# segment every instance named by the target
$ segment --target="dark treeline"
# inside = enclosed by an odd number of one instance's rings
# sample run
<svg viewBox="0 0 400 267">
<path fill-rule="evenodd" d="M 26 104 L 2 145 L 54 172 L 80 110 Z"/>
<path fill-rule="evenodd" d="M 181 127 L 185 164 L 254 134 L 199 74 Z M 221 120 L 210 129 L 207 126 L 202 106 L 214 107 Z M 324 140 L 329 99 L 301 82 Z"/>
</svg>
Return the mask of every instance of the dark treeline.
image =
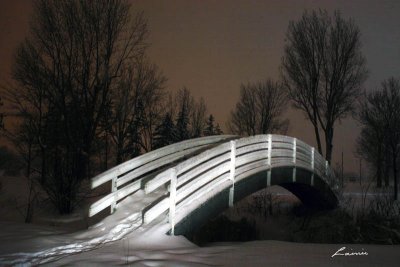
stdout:
<svg viewBox="0 0 400 267">
<path fill-rule="evenodd" d="M 398 199 L 398 173 L 400 146 L 400 81 L 394 78 L 390 78 L 382 82 L 381 88 L 375 91 L 365 94 L 361 101 L 360 110 L 358 116 L 358 120 L 362 125 L 362 129 L 359 137 L 357 141 L 357 153 L 369 163 L 376 179 L 377 187 L 381 187 L 384 179 L 384 185 L 389 187 L 389 178 L 393 176 L 394 184 L 394 198 Z"/>
<path fill-rule="evenodd" d="M 34 16 L 31 22 L 29 35 L 20 45 L 16 51 L 12 74 L 17 86 L 7 88 L 5 95 L 17 119 L 18 125 L 14 127 L 7 127 L 3 132 L 12 142 L 24 161 L 30 189 L 28 204 L 32 200 L 36 183 L 40 186 L 61 214 L 71 212 L 79 199 L 82 181 L 101 171 L 147 151 L 190 138 L 222 133 L 211 114 L 208 118 L 206 105 L 203 99 L 196 101 L 187 88 L 181 89 L 174 95 L 166 91 L 166 78 L 156 65 L 150 62 L 146 57 L 148 26 L 142 13 L 134 13 L 127 1 L 77 1 L 37 0 L 34 6 Z M 28 214 L 26 220 L 31 220 Z"/>
<path fill-rule="evenodd" d="M 159 148 L 167 145 L 188 139 L 200 137 L 204 136 L 219 135 L 223 133 L 218 123 L 215 123 L 214 117 L 211 113 L 207 118 L 207 108 L 204 99 L 200 98 L 200 100 L 196 101 L 187 88 L 183 88 L 178 90 L 175 96 L 170 95 L 162 118 L 160 122 L 155 129 L 153 136 L 153 149 Z"/>
</svg>

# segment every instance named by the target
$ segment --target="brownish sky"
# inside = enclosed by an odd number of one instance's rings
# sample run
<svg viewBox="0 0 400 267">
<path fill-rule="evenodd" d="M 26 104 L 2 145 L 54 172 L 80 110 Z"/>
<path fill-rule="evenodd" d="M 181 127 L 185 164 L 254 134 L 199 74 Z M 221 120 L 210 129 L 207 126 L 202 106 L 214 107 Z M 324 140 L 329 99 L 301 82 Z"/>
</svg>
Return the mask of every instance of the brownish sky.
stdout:
<svg viewBox="0 0 400 267">
<path fill-rule="evenodd" d="M 297 1 L 291 0 L 277 1 L 193 1 L 132 0 L 133 10 L 143 10 L 148 20 L 150 32 L 149 41 L 151 45 L 148 51 L 150 59 L 158 64 L 168 78 L 168 89 L 175 90 L 186 85 L 196 97 L 204 97 L 207 103 L 209 112 L 213 113 L 221 124 L 225 123 L 238 98 L 240 84 L 255 81 L 264 80 L 269 77 L 275 79 L 279 78 L 279 67 L 282 55 L 285 35 L 289 21 L 298 19 L 304 10 L 322 8 L 331 11 L 339 8 L 345 17 L 352 17 L 361 30 L 364 53 L 370 73 L 369 78 L 365 84 L 366 90 L 372 90 L 378 87 L 381 81 L 391 76 L 400 77 L 400 1 Z M 17 45 L 27 33 L 31 8 L 31 0 L 1 0 L 0 5 L 0 78 L 2 82 L 9 79 L 13 52 Z M 359 127 L 353 119 L 347 119 L 336 127 L 334 143 L 334 162 L 340 161 L 340 152 L 344 150 L 345 171 L 358 171 L 358 163 L 353 154 L 355 140 L 359 132 Z M 291 110 L 285 115 L 291 120 L 289 135 L 295 136 L 315 146 L 313 134 L 309 123 L 300 112 Z"/>
</svg>

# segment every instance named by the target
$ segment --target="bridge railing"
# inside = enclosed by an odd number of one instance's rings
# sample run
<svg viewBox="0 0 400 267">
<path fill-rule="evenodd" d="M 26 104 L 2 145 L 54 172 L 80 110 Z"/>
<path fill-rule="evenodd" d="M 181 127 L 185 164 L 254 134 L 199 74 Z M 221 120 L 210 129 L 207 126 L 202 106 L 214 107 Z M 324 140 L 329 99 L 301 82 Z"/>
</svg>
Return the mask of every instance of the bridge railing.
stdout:
<svg viewBox="0 0 400 267">
<path fill-rule="evenodd" d="M 232 139 L 236 136 L 230 135 L 219 135 L 192 139 L 169 145 L 164 147 L 147 153 L 132 159 L 110 169 L 92 178 L 91 183 L 91 189 L 96 188 L 103 184 L 111 181 L 111 192 L 92 204 L 89 209 L 89 217 L 91 217 L 108 207 L 111 207 L 111 212 L 115 211 L 118 201 L 135 192 L 140 189 L 143 181 L 148 175 L 169 164 L 195 152 L 222 141 Z"/>
<path fill-rule="evenodd" d="M 271 169 L 282 166 L 291 166 L 304 168 L 324 179 L 332 187 L 336 187 L 336 180 L 331 169 L 325 160 L 314 148 L 295 138 L 279 135 L 259 135 L 240 139 L 225 143 L 204 152 L 160 173 L 145 184 L 145 193 L 150 193 L 164 185 L 168 185 L 169 194 L 144 212 L 144 222 L 148 223 L 168 211 L 170 224 L 173 232 L 177 214 L 182 218 L 192 211 L 186 208 L 195 202 L 195 206 L 201 205 L 200 198 L 214 194 L 213 189 L 222 186 L 230 187 L 229 205 L 233 205 L 234 184 L 245 177 L 262 170 L 268 170 L 267 185 L 271 184 Z M 293 181 L 296 181 L 296 168 L 293 168 Z"/>
</svg>

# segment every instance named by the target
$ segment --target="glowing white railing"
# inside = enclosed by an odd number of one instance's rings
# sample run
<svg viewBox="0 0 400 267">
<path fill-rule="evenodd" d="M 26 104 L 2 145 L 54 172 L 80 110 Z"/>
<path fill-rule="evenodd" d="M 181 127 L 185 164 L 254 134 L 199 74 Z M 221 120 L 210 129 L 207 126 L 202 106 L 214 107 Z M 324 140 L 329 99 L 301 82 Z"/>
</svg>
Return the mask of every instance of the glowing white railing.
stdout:
<svg viewBox="0 0 400 267">
<path fill-rule="evenodd" d="M 98 175 L 91 180 L 91 188 L 93 189 L 107 182 L 111 181 L 111 192 L 91 205 L 89 209 L 89 217 L 93 216 L 108 207 L 111 207 L 111 212 L 113 212 L 116 208 L 118 201 L 139 190 L 144 179 L 148 178 L 157 170 L 169 164 L 204 148 L 222 141 L 231 139 L 235 137 L 231 135 L 221 135 L 217 136 L 214 136 L 191 139 L 164 147 L 147 153 L 132 159 L 110 169 Z"/>
<path fill-rule="evenodd" d="M 169 195 L 147 209 L 144 213 L 144 223 L 149 223 L 168 210 L 169 221 L 171 225 L 171 231 L 173 235 L 175 223 L 186 216 L 203 202 L 199 201 L 189 209 L 185 208 L 200 198 L 210 197 L 218 193 L 222 189 L 230 187 L 229 198 L 229 205 L 233 205 L 234 184 L 239 181 L 253 174 L 264 170 L 268 170 L 267 185 L 271 185 L 271 169 L 278 167 L 293 167 L 293 182 L 296 182 L 296 167 L 309 170 L 312 174 L 311 179 L 311 186 L 314 182 L 314 173 L 322 178 L 334 191 L 338 186 L 332 171 L 327 162 L 314 148 L 295 138 L 278 135 L 259 135 L 228 142 L 203 152 L 160 173 L 145 184 L 145 193 L 150 193 L 162 186 L 168 184 Z"/>
</svg>

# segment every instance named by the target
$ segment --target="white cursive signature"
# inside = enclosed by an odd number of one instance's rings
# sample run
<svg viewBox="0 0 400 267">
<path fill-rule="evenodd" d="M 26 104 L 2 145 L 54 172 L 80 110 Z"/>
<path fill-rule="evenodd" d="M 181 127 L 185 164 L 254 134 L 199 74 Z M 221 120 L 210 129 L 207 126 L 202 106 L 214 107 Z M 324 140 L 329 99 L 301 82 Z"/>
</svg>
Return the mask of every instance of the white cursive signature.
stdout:
<svg viewBox="0 0 400 267">
<path fill-rule="evenodd" d="M 346 247 L 342 247 L 334 253 L 331 257 L 340 256 L 367 256 L 368 254 L 369 253 L 365 251 L 353 252 L 351 248 L 351 252 L 345 252 Z M 363 248 L 362 250 L 364 250 Z M 342 252 L 344 253 L 341 253 Z"/>
</svg>

